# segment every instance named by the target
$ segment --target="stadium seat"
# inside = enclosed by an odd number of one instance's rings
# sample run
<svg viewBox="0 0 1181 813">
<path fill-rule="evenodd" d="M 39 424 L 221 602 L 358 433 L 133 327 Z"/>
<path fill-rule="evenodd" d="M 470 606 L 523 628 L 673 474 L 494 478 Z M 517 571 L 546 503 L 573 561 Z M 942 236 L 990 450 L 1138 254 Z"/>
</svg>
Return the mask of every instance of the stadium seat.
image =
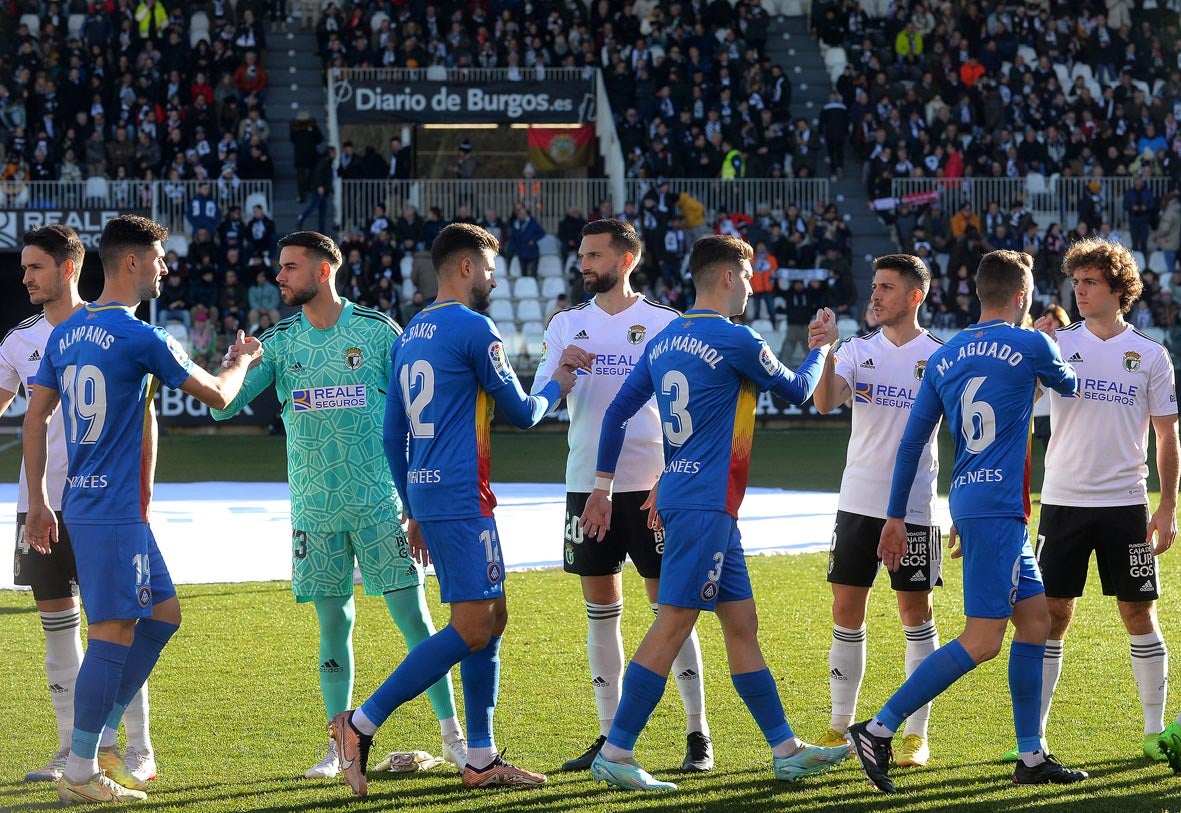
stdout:
<svg viewBox="0 0 1181 813">
<path fill-rule="evenodd" d="M 70 14 L 68 18 L 67 28 L 68 32 L 68 37 L 81 37 L 81 32 L 86 19 L 86 14 Z"/>
<path fill-rule="evenodd" d="M 1165 258 L 1163 252 L 1158 250 L 1152 253 L 1148 259 L 1147 268 L 1155 272 L 1159 275 L 1173 270 L 1166 267 Z"/>
<path fill-rule="evenodd" d="M 182 322 L 172 320 L 168 320 L 164 325 L 165 331 L 177 341 L 187 352 L 191 351 L 189 340 L 189 331 Z"/>
<path fill-rule="evenodd" d="M 524 323 L 534 321 L 541 322 L 545 316 L 537 299 L 522 299 L 517 301 L 516 306 L 515 313 L 517 321 Z"/>
<path fill-rule="evenodd" d="M 532 277 L 523 277 L 516 280 L 513 286 L 512 294 L 515 299 L 532 299 L 536 300 L 540 295 L 540 290 L 538 284 L 537 279 Z"/>
<path fill-rule="evenodd" d="M 1071 84 L 1076 77 L 1081 75 L 1088 84 L 1094 80 L 1093 73 L 1090 65 L 1080 61 L 1075 63 L 1071 70 Z"/>
<path fill-rule="evenodd" d="M 491 300 L 510 300 L 512 296 L 511 286 L 507 280 L 502 281 L 498 281 L 497 285 L 491 290 L 490 297 Z"/>
<path fill-rule="evenodd" d="M 92 176 L 86 180 L 84 193 L 86 201 L 91 204 L 97 204 L 105 206 L 109 205 L 109 184 L 106 178 L 99 176 Z"/>
<path fill-rule="evenodd" d="M 28 13 L 20 15 L 19 23 L 27 25 L 31 36 L 35 38 L 39 36 L 40 32 L 40 19 L 38 15 L 34 13 Z"/>
<path fill-rule="evenodd" d="M 183 234 L 173 232 L 168 238 L 163 245 L 166 252 L 171 251 L 176 251 L 178 256 L 182 258 L 187 257 L 189 248 L 189 242 L 187 237 Z"/>
<path fill-rule="evenodd" d="M 781 0 L 781 13 L 786 16 L 791 17 L 804 16 L 804 10 L 802 0 Z"/>
<path fill-rule="evenodd" d="M 538 265 L 538 276 L 545 278 L 552 277 L 563 278 L 563 272 L 560 258 L 555 255 L 544 255 L 540 257 Z"/>
<path fill-rule="evenodd" d="M 427 81 L 443 82 L 447 81 L 447 70 L 446 66 L 439 64 L 433 64 L 427 67 L 426 75 Z"/>
<path fill-rule="evenodd" d="M 521 264 L 518 257 L 515 256 L 509 261 L 507 275 L 511 278 L 516 278 L 521 276 Z"/>
<path fill-rule="evenodd" d="M 541 255 L 559 255 L 561 248 L 560 242 L 556 236 L 551 234 L 547 234 L 538 241 L 538 248 Z"/>
<path fill-rule="evenodd" d="M 413 296 L 417 289 L 412 279 L 407 276 L 403 279 L 401 291 L 403 300 L 407 302 L 412 301 Z"/>
<path fill-rule="evenodd" d="M 843 316 L 838 319 L 838 328 L 842 337 L 857 335 L 860 331 L 860 326 L 857 320 L 847 316 Z"/>
<path fill-rule="evenodd" d="M 514 320 L 514 313 L 511 301 L 507 299 L 493 299 L 490 303 L 488 311 L 488 316 L 495 322 L 512 323 Z"/>
<path fill-rule="evenodd" d="M 842 72 L 845 65 L 848 62 L 847 55 L 844 49 L 840 47 L 835 47 L 829 49 L 824 55 L 825 66 L 830 69 L 836 64 L 840 64 Z"/>
<path fill-rule="evenodd" d="M 1165 332 L 1163 328 L 1157 327 L 1149 327 L 1142 330 L 1142 333 L 1155 341 L 1163 344 L 1165 340 Z"/>
<path fill-rule="evenodd" d="M 495 274 L 504 279 L 508 273 L 508 265 L 507 261 L 503 255 L 497 254 L 494 261 L 495 269 Z"/>
<path fill-rule="evenodd" d="M 257 192 L 247 196 L 243 209 L 243 216 L 247 218 L 252 217 L 253 209 L 254 205 L 260 205 L 263 209 L 264 215 L 270 216 L 269 206 L 266 194 L 262 192 Z"/>
<path fill-rule="evenodd" d="M 377 11 L 372 16 L 370 22 L 371 26 L 371 30 L 375 33 L 379 30 L 383 22 L 389 19 L 389 17 L 387 13 L 383 11 Z"/>
<path fill-rule="evenodd" d="M 1155 96 L 1159 95 L 1162 88 L 1164 87 L 1166 80 L 1162 79 L 1156 79 L 1153 83 L 1151 96 Z"/>
<path fill-rule="evenodd" d="M 762 334 L 764 339 L 770 347 L 774 353 L 778 354 L 786 338 L 786 331 L 782 330 L 774 330 Z"/>
<path fill-rule="evenodd" d="M 1047 195 L 1050 191 L 1043 173 L 1031 172 L 1026 175 L 1026 201 L 1034 208 L 1040 208 L 1035 205 L 1035 201 L 1041 196 Z"/>
<path fill-rule="evenodd" d="M 1142 252 L 1133 250 L 1131 253 L 1138 269 L 1142 272 L 1147 268 L 1147 263 L 1144 255 Z"/>
<path fill-rule="evenodd" d="M 413 270 L 413 256 L 408 254 L 402 257 L 400 261 L 399 266 L 403 279 L 409 279 Z"/>
<path fill-rule="evenodd" d="M 1151 99 L 1152 95 L 1151 89 L 1148 83 L 1142 80 L 1134 79 L 1132 81 L 1133 86 L 1140 89 L 1144 92 L 1147 99 Z"/>
<path fill-rule="evenodd" d="M 1070 86 L 1071 80 L 1069 69 L 1065 64 L 1059 63 L 1054 63 L 1053 68 L 1058 78 L 1060 85 L 1065 88 Z"/>
<path fill-rule="evenodd" d="M 773 330 L 772 322 L 768 319 L 755 319 L 750 326 L 757 333 L 765 337 Z"/>
<path fill-rule="evenodd" d="M 532 362 L 539 359 L 541 354 L 541 347 L 544 340 L 544 327 L 540 321 L 532 321 L 521 324 L 521 338 L 524 352 Z"/>
<path fill-rule="evenodd" d="M 552 277 L 547 277 L 542 279 L 541 296 L 547 300 L 554 300 L 559 294 L 567 292 L 566 283 L 562 278 Z"/>
<path fill-rule="evenodd" d="M 1037 52 L 1033 47 L 1026 45 L 1018 45 L 1017 50 L 1017 54 L 1021 56 L 1025 63 L 1026 67 L 1031 69 L 1038 63 L 1038 56 Z"/>
</svg>

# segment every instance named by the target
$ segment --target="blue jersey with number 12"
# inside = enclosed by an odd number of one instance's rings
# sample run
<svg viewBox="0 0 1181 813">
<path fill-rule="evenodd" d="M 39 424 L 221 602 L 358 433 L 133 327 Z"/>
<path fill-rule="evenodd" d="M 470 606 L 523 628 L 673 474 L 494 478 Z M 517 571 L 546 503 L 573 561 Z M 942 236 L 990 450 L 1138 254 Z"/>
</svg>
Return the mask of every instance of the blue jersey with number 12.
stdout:
<svg viewBox="0 0 1181 813">
<path fill-rule="evenodd" d="M 946 413 L 956 452 L 949 501 L 953 520 L 983 517 L 1028 518 L 1028 468 L 1030 425 L 1036 380 L 1066 396 L 1074 392 L 1078 381 L 1073 369 L 1063 361 L 1056 345 L 1042 332 L 1019 328 L 998 319 L 966 328 L 931 356 L 898 451 L 887 516 L 903 518 L 920 453 L 941 415 Z"/>
<path fill-rule="evenodd" d="M 183 349 L 169 334 L 140 320 L 121 304 L 86 305 L 53 329 L 34 384 L 60 392 L 64 415 L 69 465 L 62 512 L 67 523 L 124 524 L 147 522 L 152 473 L 147 458 L 150 411 L 158 379 L 177 389 L 189 378 L 194 365 Z"/>
</svg>

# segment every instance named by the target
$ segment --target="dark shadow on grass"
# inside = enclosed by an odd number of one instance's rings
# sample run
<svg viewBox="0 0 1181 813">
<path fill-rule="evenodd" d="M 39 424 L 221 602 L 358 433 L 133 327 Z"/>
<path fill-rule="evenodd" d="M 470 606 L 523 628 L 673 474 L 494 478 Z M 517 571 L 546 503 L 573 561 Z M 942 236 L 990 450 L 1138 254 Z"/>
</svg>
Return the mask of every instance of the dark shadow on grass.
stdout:
<svg viewBox="0 0 1181 813">
<path fill-rule="evenodd" d="M 6 615 L 29 614 L 37 612 L 36 605 L 31 601 L 27 606 L 17 607 L 0 607 L 0 616 Z"/>
</svg>

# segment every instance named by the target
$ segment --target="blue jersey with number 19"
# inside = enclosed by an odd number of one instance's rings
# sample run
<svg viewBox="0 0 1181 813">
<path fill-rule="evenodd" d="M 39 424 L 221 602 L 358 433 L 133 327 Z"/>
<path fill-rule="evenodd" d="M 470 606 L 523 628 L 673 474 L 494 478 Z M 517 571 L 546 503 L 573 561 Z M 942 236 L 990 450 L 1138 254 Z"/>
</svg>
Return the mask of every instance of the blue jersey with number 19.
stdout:
<svg viewBox="0 0 1181 813">
<path fill-rule="evenodd" d="M 60 392 L 64 415 L 69 466 L 62 509 L 66 523 L 115 524 L 147 522 L 152 471 L 148 467 L 146 440 L 151 426 L 148 415 L 159 379 L 172 388 L 179 388 L 189 377 L 194 365 L 180 345 L 165 330 L 146 324 L 121 304 L 87 305 L 57 326 L 50 335 L 34 384 Z"/>
<path fill-rule="evenodd" d="M 897 455 L 887 516 L 903 518 L 922 449 L 942 414 L 946 414 L 955 449 L 949 504 L 953 520 L 986 517 L 1028 518 L 1028 469 L 1030 426 L 1036 381 L 1066 396 L 1074 392 L 1078 383 L 1074 370 L 1063 361 L 1056 345 L 1042 332 L 1019 328 L 999 320 L 968 326 L 930 358 Z"/>
<path fill-rule="evenodd" d="M 735 517 L 746 490 L 758 392 L 770 390 L 793 403 L 803 403 L 815 389 L 823 357 L 819 351 L 812 351 L 797 374 L 786 369 L 759 335 L 747 327 L 733 324 L 714 311 L 692 310 L 672 322 L 651 341 L 604 416 L 596 469 L 614 473 L 628 421 L 655 393 L 663 429 L 665 466 L 658 488 L 658 509 L 684 508 L 723 511 Z"/>
<path fill-rule="evenodd" d="M 388 463 L 408 516 L 420 520 L 449 520 L 492 516 L 496 501 L 490 487 L 490 424 L 496 404 L 513 424 L 525 429 L 537 423 L 560 397 L 559 383 L 553 380 L 536 396 L 526 396 L 508 360 L 502 340 L 493 321 L 452 299 L 429 306 L 413 318 L 391 350 L 392 366 L 383 436 Z"/>
</svg>

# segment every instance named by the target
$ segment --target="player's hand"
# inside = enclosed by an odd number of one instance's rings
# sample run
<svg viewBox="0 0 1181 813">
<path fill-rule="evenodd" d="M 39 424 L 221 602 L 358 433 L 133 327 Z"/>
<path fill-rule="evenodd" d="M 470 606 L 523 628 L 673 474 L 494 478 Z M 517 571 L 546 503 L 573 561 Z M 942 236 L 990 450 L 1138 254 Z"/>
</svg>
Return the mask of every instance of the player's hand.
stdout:
<svg viewBox="0 0 1181 813">
<path fill-rule="evenodd" d="M 602 541 L 606 533 L 610 528 L 612 508 L 611 496 L 605 491 L 601 489 L 595 489 L 588 498 L 580 520 L 580 525 L 586 538 L 592 538 L 596 541 Z"/>
<path fill-rule="evenodd" d="M 1153 514 L 1148 525 L 1147 542 L 1152 545 L 1154 532 L 1156 534 L 1157 540 L 1153 549 L 1154 555 L 1161 555 L 1171 547 L 1177 535 L 1176 508 L 1171 506 L 1161 504 Z"/>
<path fill-rule="evenodd" d="M 51 544 L 58 542 L 58 531 L 56 514 L 46 505 L 30 506 L 25 522 L 24 530 L 25 540 L 31 548 L 42 554 L 50 554 Z"/>
<path fill-rule="evenodd" d="M 1047 313 L 1037 319 L 1034 323 L 1035 329 L 1044 333 L 1052 340 L 1056 341 L 1057 320 L 1051 315 Z"/>
<path fill-rule="evenodd" d="M 956 526 L 953 524 L 950 528 L 948 538 L 948 542 L 949 558 L 954 559 L 962 557 L 963 552 Z"/>
<path fill-rule="evenodd" d="M 664 526 L 656 508 L 659 481 L 658 479 L 650 491 L 646 501 L 642 504 L 641 510 L 648 510 L 647 527 L 654 532 L 659 532 L 664 530 Z"/>
<path fill-rule="evenodd" d="M 575 371 L 564 366 L 560 366 L 554 371 L 552 379 L 558 382 L 560 389 L 560 396 L 564 398 L 573 388 L 577 377 Z"/>
<path fill-rule="evenodd" d="M 590 372 L 594 361 L 594 356 L 582 348 L 575 346 L 567 346 L 563 351 L 562 355 L 559 360 L 559 366 L 567 368 L 573 371 L 582 370 Z"/>
<path fill-rule="evenodd" d="M 263 347 L 260 341 L 254 337 L 247 337 L 243 330 L 237 331 L 237 338 L 235 343 L 231 349 L 237 348 L 236 358 L 248 358 L 251 364 L 252 364 L 263 356 Z"/>
<path fill-rule="evenodd" d="M 829 308 L 822 308 L 817 312 L 809 326 L 809 340 L 808 345 L 810 350 L 833 345 L 839 340 L 839 330 L 835 313 Z"/>
<path fill-rule="evenodd" d="M 424 568 L 431 564 L 431 558 L 419 525 L 416 520 L 410 519 L 407 524 L 407 538 L 410 557 L 420 564 Z"/>
<path fill-rule="evenodd" d="M 907 537 L 905 524 L 902 518 L 888 518 L 883 528 L 876 554 L 891 572 L 897 571 L 901 561 L 907 550 Z"/>
</svg>

